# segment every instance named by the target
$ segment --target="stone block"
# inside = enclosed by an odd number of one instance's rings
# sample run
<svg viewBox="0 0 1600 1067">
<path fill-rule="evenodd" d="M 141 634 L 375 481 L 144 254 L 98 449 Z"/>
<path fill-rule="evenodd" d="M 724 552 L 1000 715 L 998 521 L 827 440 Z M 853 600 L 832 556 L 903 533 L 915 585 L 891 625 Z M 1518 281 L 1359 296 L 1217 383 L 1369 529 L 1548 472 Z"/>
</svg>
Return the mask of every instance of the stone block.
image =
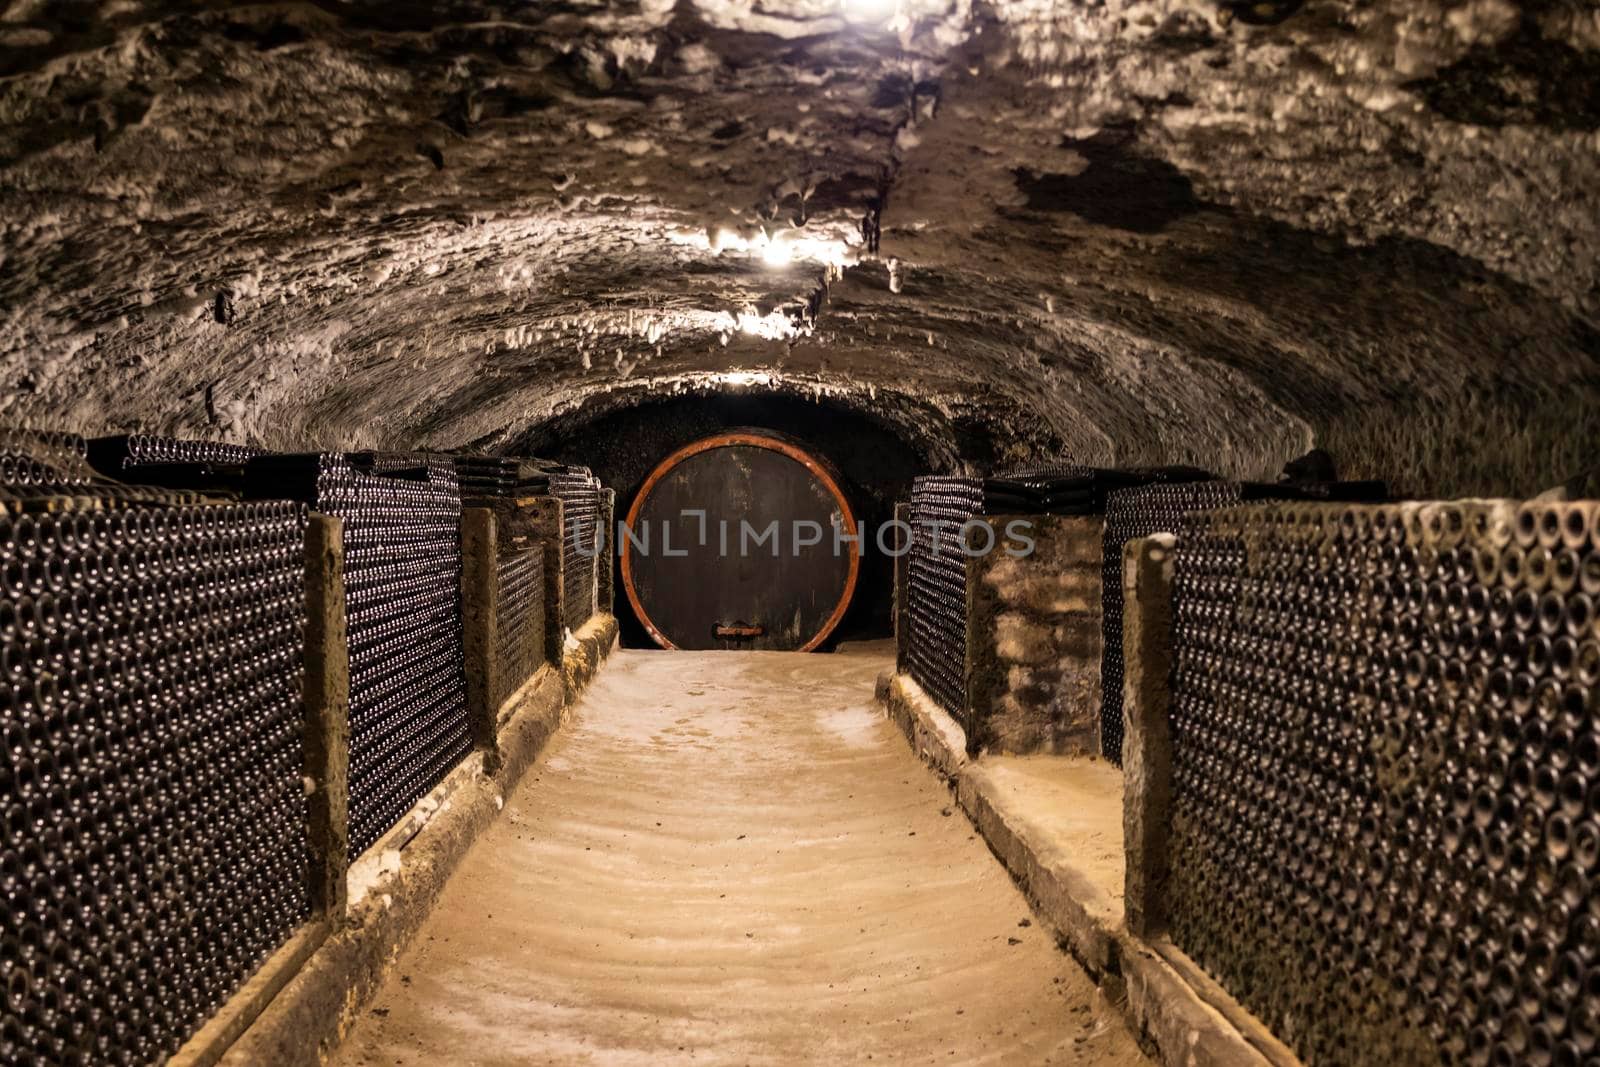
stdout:
<svg viewBox="0 0 1600 1067">
<path fill-rule="evenodd" d="M 498 698 L 503 691 L 500 676 L 497 608 L 498 604 L 497 530 L 495 515 L 489 509 L 467 508 L 462 513 L 462 558 L 461 597 L 464 663 L 469 721 L 475 747 L 484 753 L 485 763 L 491 771 L 497 767 L 500 759 L 497 742 Z"/>
<path fill-rule="evenodd" d="M 999 753 L 1092 753 L 1097 751 L 1101 648 L 1100 603 L 1102 524 L 1098 518 L 1029 517 L 1034 548 L 1026 557 L 1007 556 L 1004 548 L 1016 546 L 1002 533 L 1013 518 L 991 517 L 984 520 L 996 529 L 997 552 L 969 561 L 966 683 L 969 713 L 969 742 L 974 752 L 983 749 Z"/>
<path fill-rule="evenodd" d="M 1003 660 L 1013 663 L 1028 664 L 1040 664 L 1053 660 L 1057 654 L 1052 638 L 1051 628 L 1016 612 L 1004 612 L 994 619 L 995 632 L 994 637 L 996 654 Z"/>
</svg>

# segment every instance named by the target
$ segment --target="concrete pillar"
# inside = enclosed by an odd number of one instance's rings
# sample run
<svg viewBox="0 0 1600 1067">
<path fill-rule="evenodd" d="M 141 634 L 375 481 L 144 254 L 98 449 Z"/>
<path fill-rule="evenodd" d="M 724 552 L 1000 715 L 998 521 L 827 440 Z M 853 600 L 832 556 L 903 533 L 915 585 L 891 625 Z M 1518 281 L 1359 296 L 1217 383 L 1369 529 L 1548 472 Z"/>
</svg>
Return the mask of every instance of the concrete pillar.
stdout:
<svg viewBox="0 0 1600 1067">
<path fill-rule="evenodd" d="M 599 552 L 596 562 L 598 568 L 596 584 L 597 590 L 597 610 L 603 614 L 614 615 L 615 548 L 612 540 L 615 534 L 615 510 L 616 494 L 614 489 L 601 490 L 601 502 L 600 515 L 603 551 Z"/>
<path fill-rule="evenodd" d="M 550 497 L 518 498 L 517 504 L 528 518 L 530 531 L 544 549 L 544 660 L 558 668 L 563 663 L 565 630 L 563 562 L 563 506 L 561 500 Z"/>
<path fill-rule="evenodd" d="M 311 902 L 314 911 L 338 922 L 344 916 L 347 904 L 348 834 L 349 675 L 344 588 L 342 522 L 338 518 L 312 514 L 306 540 L 307 623 L 305 631 L 304 722 L 305 774 L 312 788 L 308 797 Z"/>
<path fill-rule="evenodd" d="M 894 558 L 893 598 L 893 618 L 895 642 L 895 667 L 897 673 L 905 673 L 908 669 L 908 655 L 910 640 L 909 587 L 910 553 L 906 550 Z M 901 502 L 894 505 L 894 518 L 897 523 L 903 523 L 907 526 L 897 526 L 897 536 L 909 538 L 905 531 L 910 522 L 912 512 L 910 502 Z M 909 544 L 895 546 L 899 549 L 910 549 Z"/>
<path fill-rule="evenodd" d="M 1170 872 L 1169 837 L 1172 785 L 1172 749 L 1170 719 L 1170 678 L 1172 663 L 1172 596 L 1174 576 L 1175 538 L 1169 533 L 1129 541 L 1124 546 L 1122 572 L 1124 599 L 1124 765 L 1125 913 L 1128 931 L 1146 939 L 1164 933 L 1168 917 L 1167 894 Z"/>
<path fill-rule="evenodd" d="M 464 657 L 469 721 L 475 747 L 484 753 L 485 770 L 492 773 L 499 767 L 498 730 L 498 708 L 503 691 L 498 651 L 498 603 L 497 528 L 493 511 L 482 508 L 465 508 L 462 513 L 462 568 L 461 601 Z"/>
</svg>

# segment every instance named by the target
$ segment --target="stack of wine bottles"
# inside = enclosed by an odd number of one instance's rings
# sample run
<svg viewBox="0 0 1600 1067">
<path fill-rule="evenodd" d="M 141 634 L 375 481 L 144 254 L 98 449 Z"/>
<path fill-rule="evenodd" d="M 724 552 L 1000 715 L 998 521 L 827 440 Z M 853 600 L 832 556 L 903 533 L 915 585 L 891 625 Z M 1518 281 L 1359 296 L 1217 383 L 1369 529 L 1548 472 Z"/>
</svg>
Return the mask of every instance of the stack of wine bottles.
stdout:
<svg viewBox="0 0 1600 1067">
<path fill-rule="evenodd" d="M 502 531 L 498 557 L 497 635 L 500 690 L 493 698 L 496 708 L 517 691 L 544 663 L 545 610 L 543 548 L 537 541 L 520 544 Z"/>
<path fill-rule="evenodd" d="M 84 438 L 75 434 L 4 427 L 0 427 L 0 490 L 12 494 L 83 484 L 89 481 L 92 473 L 87 464 L 87 444 Z"/>
<path fill-rule="evenodd" d="M 0 501 L 0 794 L 6 836 L 0 856 L 0 1063 L 153 1063 L 169 1057 L 309 914 L 302 725 L 305 507 L 294 502 L 176 505 L 134 494 L 104 493 L 88 479 L 42 485 L 12 465 Z M 51 447 L 82 458 L 75 443 L 50 442 Z"/>
<path fill-rule="evenodd" d="M 518 485 L 519 461 L 508 457 L 469 455 L 455 455 L 454 460 L 463 500 L 467 506 L 482 506 L 509 499 L 514 495 Z"/>
<path fill-rule="evenodd" d="M 1112 764 L 1121 765 L 1125 723 L 1122 699 L 1125 668 L 1123 641 L 1124 607 L 1121 567 L 1122 547 L 1130 540 L 1166 531 L 1180 536 L 1190 528 L 1195 514 L 1211 509 L 1274 500 L 1378 501 L 1386 498 L 1386 487 L 1380 482 L 1306 482 L 1269 484 L 1213 480 L 1203 472 L 1193 472 L 1201 477 L 1186 480 L 1180 476 L 1188 468 L 1166 468 L 1160 480 L 1141 486 L 1112 492 L 1107 501 L 1103 548 L 1102 636 L 1103 640 L 1101 738 L 1102 753 Z"/>
<path fill-rule="evenodd" d="M 1505 500 L 1376 506 L 1274 503 L 1198 515 L 1178 543 L 1174 596 L 1171 938 L 1312 1064 L 1589 1064 L 1600 1044 L 1600 638 L 1600 504 L 1522 504 Z"/>
<path fill-rule="evenodd" d="M 555 497 L 563 502 L 563 576 L 564 622 L 569 630 L 578 630 L 596 610 L 597 568 L 608 564 L 601 554 L 602 544 L 609 544 L 609 531 L 601 532 L 601 484 L 588 468 L 543 461 L 528 461 L 523 464 L 518 487 L 538 494 Z"/>
<path fill-rule="evenodd" d="M 152 435 L 136 434 L 96 438 L 87 445 L 87 457 L 97 469 L 113 476 L 142 467 L 191 464 L 242 465 L 251 458 L 265 454 L 264 450 L 254 447 L 208 441 L 179 439 Z"/>
<path fill-rule="evenodd" d="M 1239 503 L 1244 500 L 1265 498 L 1258 487 L 1245 483 L 1212 480 L 1148 485 L 1114 492 L 1108 497 L 1103 544 L 1102 607 L 1102 679 L 1101 746 L 1103 755 L 1113 764 L 1121 765 L 1124 733 L 1123 684 L 1125 669 L 1123 642 L 1124 606 L 1121 550 L 1128 541 L 1162 532 L 1181 534 L 1190 513 Z"/>
<path fill-rule="evenodd" d="M 236 498 L 241 495 L 244 464 L 253 456 L 266 454 L 259 448 L 217 442 L 144 435 L 121 435 L 94 439 L 88 442 L 88 459 L 96 471 L 108 478 L 150 486 L 158 486 Z"/>
<path fill-rule="evenodd" d="M 1213 476 L 1202 470 L 1186 467 L 1153 467 L 1118 470 L 1077 466 L 1063 461 L 1016 468 L 985 480 L 985 510 L 987 514 L 1082 516 L 1104 514 L 1110 493 L 1153 483 L 1187 482 L 1208 479 Z"/>
<path fill-rule="evenodd" d="M 247 464 L 245 486 L 251 497 L 289 497 L 343 520 L 347 629 L 350 677 L 349 837 L 352 856 L 368 848 L 471 751 L 466 705 L 460 603 L 460 492 L 453 462 L 445 458 L 416 455 L 322 453 L 255 457 Z"/>
<path fill-rule="evenodd" d="M 908 561 L 908 589 L 907 612 L 910 630 L 907 652 L 909 673 L 928 695 L 965 725 L 967 716 L 964 671 L 966 660 L 966 557 L 956 541 L 965 522 L 986 512 L 984 479 L 953 476 L 923 476 L 913 480 L 909 521 L 912 527 L 912 543 Z"/>
</svg>

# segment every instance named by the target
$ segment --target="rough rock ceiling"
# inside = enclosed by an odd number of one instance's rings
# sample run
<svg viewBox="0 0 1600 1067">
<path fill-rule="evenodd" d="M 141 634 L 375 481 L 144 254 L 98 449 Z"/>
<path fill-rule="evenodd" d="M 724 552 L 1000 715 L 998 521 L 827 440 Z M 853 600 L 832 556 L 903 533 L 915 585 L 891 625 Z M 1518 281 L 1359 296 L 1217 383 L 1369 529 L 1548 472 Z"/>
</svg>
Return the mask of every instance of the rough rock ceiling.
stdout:
<svg viewBox="0 0 1600 1067">
<path fill-rule="evenodd" d="M 276 445 L 501 446 L 547 418 L 613 409 L 659 390 L 781 389 L 876 413 L 943 462 L 957 461 L 962 426 L 983 426 L 1019 455 L 1059 449 L 1099 462 L 1193 461 L 1238 474 L 1265 475 L 1316 440 L 1348 466 L 1426 492 L 1528 491 L 1584 470 L 1600 423 L 1600 11 L 1586 1 L 1046 0 L 646 0 L 642 3 L 320 2 L 249 5 L 21 0 L 0 21 L 0 420 L 211 433 Z"/>
</svg>

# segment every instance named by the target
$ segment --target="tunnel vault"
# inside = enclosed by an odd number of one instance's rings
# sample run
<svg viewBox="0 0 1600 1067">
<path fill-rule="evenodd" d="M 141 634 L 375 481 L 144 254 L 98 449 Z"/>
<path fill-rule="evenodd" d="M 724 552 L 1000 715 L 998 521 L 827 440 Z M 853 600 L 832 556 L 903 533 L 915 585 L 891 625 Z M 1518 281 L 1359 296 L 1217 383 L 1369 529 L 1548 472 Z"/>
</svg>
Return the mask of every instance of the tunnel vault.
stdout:
<svg viewBox="0 0 1600 1067">
<path fill-rule="evenodd" d="M 1352 476 L 1381 476 L 1414 493 L 1528 492 L 1582 474 L 1596 422 L 1600 247 L 1600 14 L 1577 0 L 1255 4 L 1130 0 L 1084 4 L 691 0 L 595 5 L 326 3 L 7 4 L 0 28 L 0 418 L 100 432 L 141 428 L 288 447 L 508 445 L 549 420 L 672 391 L 773 390 L 873 407 L 948 467 L 964 460 L 961 425 L 980 426 L 1015 458 L 1063 451 L 1095 463 L 1183 462 L 1259 478 L 1315 442 L 1333 450 Z"/>
</svg>

